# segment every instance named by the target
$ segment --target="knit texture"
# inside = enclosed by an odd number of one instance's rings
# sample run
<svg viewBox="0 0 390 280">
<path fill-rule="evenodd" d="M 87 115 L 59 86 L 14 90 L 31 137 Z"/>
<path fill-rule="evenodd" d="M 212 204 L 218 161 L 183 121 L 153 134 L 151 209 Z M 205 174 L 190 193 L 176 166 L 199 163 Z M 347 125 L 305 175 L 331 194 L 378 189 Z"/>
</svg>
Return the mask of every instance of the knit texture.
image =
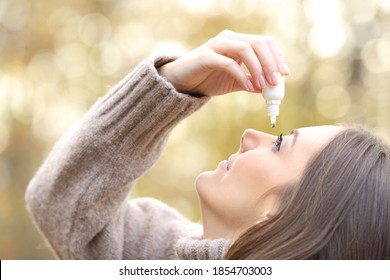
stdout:
<svg viewBox="0 0 390 280">
<path fill-rule="evenodd" d="M 176 251 L 180 259 L 187 260 L 218 260 L 223 258 L 232 244 L 232 240 L 222 239 L 211 240 L 203 239 L 200 237 L 195 237 L 191 238 L 181 238 L 176 244 Z"/>
<path fill-rule="evenodd" d="M 207 102 L 208 97 L 197 97 L 177 92 L 172 85 L 157 73 L 156 68 L 176 58 L 159 56 L 145 60 L 94 105 L 80 121 L 57 142 L 27 188 L 26 195 L 27 207 L 35 223 L 57 256 L 62 259 L 147 259 L 208 258 L 222 258 L 226 248 L 220 241 L 212 241 L 197 245 L 186 237 L 202 235 L 202 226 L 192 222 L 167 205 L 153 198 L 127 199 L 136 180 L 155 163 L 161 154 L 170 132 L 180 121 L 194 112 Z M 188 249 L 192 252 L 196 246 L 201 253 L 189 254 Z M 208 244 L 215 243 L 215 247 Z"/>
</svg>

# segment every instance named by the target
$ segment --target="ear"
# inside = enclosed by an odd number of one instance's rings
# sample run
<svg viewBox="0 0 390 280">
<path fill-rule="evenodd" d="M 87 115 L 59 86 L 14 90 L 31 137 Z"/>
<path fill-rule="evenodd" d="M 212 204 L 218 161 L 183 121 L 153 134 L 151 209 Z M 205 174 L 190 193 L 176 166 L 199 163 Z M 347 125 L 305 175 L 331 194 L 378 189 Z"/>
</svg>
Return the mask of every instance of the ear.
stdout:
<svg viewBox="0 0 390 280">
<path fill-rule="evenodd" d="M 256 222 L 256 224 L 258 224 L 270 219 L 272 216 L 270 213 L 271 212 L 266 211 L 268 212 L 263 213 L 263 214 Z"/>
<path fill-rule="evenodd" d="M 259 220 L 262 221 L 266 220 L 270 218 L 275 214 L 279 207 L 279 203 L 280 199 L 279 193 L 270 193 L 263 197 L 259 203 L 258 214 Z"/>
</svg>

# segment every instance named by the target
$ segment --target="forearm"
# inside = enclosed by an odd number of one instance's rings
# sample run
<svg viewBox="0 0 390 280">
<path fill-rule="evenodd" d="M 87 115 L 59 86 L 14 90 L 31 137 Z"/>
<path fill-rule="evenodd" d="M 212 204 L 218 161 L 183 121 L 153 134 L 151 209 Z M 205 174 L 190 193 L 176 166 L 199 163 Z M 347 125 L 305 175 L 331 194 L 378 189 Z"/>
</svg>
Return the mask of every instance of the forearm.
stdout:
<svg viewBox="0 0 390 280">
<path fill-rule="evenodd" d="M 197 98 L 179 93 L 157 73 L 153 61 L 149 60 L 138 67 L 92 107 L 80 122 L 57 143 L 29 185 L 26 195 L 28 207 L 38 225 L 60 257 L 69 258 L 74 254 L 73 248 L 80 248 L 87 244 L 114 218 L 120 206 L 127 197 L 134 181 L 156 161 L 161 152 L 167 137 L 172 128 L 181 120 L 199 108 L 206 102 L 207 98 Z"/>
</svg>

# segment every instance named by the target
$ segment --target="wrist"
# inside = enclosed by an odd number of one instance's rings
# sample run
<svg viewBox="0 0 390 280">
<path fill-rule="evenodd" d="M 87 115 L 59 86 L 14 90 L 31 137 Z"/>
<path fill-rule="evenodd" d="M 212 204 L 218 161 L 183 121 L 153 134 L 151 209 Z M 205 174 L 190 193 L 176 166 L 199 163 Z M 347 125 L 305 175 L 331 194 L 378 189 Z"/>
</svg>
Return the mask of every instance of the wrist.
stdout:
<svg viewBox="0 0 390 280">
<path fill-rule="evenodd" d="M 165 64 L 161 66 L 157 69 L 159 75 L 163 77 L 169 82 L 173 85 L 172 80 L 170 73 L 169 66 L 167 66 L 171 63 L 166 63 L 168 64 Z"/>
<path fill-rule="evenodd" d="M 179 92 L 186 93 L 186 92 L 185 88 L 178 83 L 177 80 L 175 73 L 175 67 L 173 64 L 173 62 L 169 62 L 169 63 L 163 65 L 157 69 L 159 75 L 163 77 Z"/>
</svg>

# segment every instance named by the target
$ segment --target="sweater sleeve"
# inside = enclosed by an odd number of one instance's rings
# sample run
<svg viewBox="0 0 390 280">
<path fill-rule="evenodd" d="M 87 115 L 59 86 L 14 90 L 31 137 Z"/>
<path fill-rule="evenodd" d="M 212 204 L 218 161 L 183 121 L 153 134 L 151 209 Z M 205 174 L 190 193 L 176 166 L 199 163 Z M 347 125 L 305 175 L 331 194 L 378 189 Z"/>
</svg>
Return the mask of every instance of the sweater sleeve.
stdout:
<svg viewBox="0 0 390 280">
<path fill-rule="evenodd" d="M 193 224 L 167 205 L 152 199 L 144 199 L 128 200 L 128 195 L 134 183 L 159 157 L 170 132 L 177 123 L 201 107 L 209 98 L 197 97 L 177 92 L 164 78 L 158 75 L 156 68 L 174 58 L 156 57 L 144 61 L 95 104 L 77 124 L 57 142 L 27 188 L 26 195 L 27 207 L 38 227 L 52 247 L 58 257 L 65 259 L 108 259 L 137 258 L 141 259 L 172 258 L 172 244 L 179 238 L 192 230 Z"/>
</svg>

